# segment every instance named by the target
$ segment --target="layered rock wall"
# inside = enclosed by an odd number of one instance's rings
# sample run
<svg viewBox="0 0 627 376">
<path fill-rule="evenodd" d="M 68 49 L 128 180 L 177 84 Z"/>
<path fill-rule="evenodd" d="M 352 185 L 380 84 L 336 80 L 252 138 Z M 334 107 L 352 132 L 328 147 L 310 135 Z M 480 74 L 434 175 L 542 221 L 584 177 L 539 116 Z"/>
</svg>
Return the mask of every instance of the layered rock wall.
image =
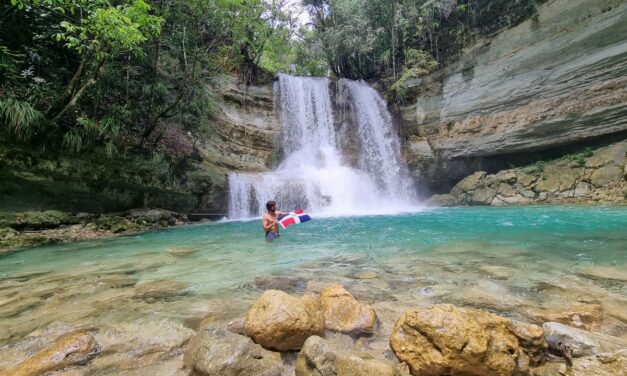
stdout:
<svg viewBox="0 0 627 376">
<path fill-rule="evenodd" d="M 539 152 L 558 152 L 565 145 L 588 142 L 610 136 L 624 139 L 627 134 L 627 4 L 619 0 L 551 0 L 540 6 L 537 15 L 519 25 L 480 42 L 465 52 L 461 58 L 420 82 L 421 92 L 415 102 L 401 108 L 404 132 L 408 140 L 405 155 L 418 180 L 422 180 L 434 191 L 446 191 L 457 181 L 475 171 L 482 169 L 497 171 L 514 162 L 527 162 Z"/>
</svg>

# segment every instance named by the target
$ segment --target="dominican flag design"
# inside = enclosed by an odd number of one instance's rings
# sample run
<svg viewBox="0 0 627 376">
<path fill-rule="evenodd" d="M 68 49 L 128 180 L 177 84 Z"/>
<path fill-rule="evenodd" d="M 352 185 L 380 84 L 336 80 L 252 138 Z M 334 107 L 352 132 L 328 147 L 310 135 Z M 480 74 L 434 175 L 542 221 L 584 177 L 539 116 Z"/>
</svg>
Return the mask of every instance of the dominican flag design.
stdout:
<svg viewBox="0 0 627 376">
<path fill-rule="evenodd" d="M 311 220 L 311 217 L 309 215 L 305 214 L 303 208 L 298 210 L 294 211 L 287 214 L 283 214 L 278 217 L 278 221 L 282 228 L 284 229 L 294 224 L 306 222 Z"/>
</svg>

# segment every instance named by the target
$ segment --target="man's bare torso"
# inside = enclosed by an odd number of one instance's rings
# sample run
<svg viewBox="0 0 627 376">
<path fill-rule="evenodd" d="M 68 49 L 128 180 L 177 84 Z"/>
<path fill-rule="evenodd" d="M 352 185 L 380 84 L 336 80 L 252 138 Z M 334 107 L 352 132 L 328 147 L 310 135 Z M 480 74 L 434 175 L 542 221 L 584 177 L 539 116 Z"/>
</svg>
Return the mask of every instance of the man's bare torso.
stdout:
<svg viewBox="0 0 627 376">
<path fill-rule="evenodd" d="M 266 212 L 263 217 L 262 223 L 265 231 L 273 231 L 278 233 L 279 231 L 278 223 L 276 221 L 278 214 L 277 212 L 273 213 Z"/>
</svg>

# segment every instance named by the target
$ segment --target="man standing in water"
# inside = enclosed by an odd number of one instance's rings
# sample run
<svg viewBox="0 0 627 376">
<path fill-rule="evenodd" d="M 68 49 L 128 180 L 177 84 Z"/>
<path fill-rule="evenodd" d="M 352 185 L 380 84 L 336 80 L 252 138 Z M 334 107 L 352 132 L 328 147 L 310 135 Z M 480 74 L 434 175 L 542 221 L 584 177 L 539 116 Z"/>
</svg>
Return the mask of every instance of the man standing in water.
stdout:
<svg viewBox="0 0 627 376">
<path fill-rule="evenodd" d="M 270 241 L 274 239 L 279 237 L 279 228 L 277 220 L 282 213 L 282 212 L 276 210 L 276 201 L 268 201 L 266 204 L 267 211 L 264 215 L 262 219 L 262 225 L 265 232 L 265 236 L 266 240 Z"/>
</svg>

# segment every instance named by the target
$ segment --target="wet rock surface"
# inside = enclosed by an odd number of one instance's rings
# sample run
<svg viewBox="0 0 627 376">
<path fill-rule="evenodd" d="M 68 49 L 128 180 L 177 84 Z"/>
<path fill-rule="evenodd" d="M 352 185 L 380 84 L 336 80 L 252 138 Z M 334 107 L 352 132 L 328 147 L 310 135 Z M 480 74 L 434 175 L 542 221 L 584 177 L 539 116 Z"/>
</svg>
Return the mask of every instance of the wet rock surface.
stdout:
<svg viewBox="0 0 627 376">
<path fill-rule="evenodd" d="M 627 348 L 627 341 L 621 338 L 606 335 L 606 334 L 587 331 L 571 327 L 555 322 L 547 322 L 543 324 L 546 339 L 550 349 L 557 353 L 562 352 L 561 345 L 567 346 L 573 357 L 580 357 L 599 354 L 605 352 L 609 352 Z"/>
<path fill-rule="evenodd" d="M 7 376 L 38 376 L 53 371 L 60 370 L 68 366 L 85 364 L 98 354 L 99 348 L 92 334 L 88 332 L 81 332 L 67 334 L 60 337 L 43 350 L 21 362 L 15 366 L 3 371 L 0 371 L 0 375 Z"/>
<path fill-rule="evenodd" d="M 405 312 L 397 322 L 390 337 L 390 346 L 399 360 L 407 363 L 413 375 L 461 374 L 472 375 L 511 375 L 517 373 L 528 373 L 530 366 L 538 365 L 543 361 L 546 348 L 542 328 L 533 325 L 517 323 L 497 315 L 474 309 L 459 308 L 449 304 L 440 304 L 427 309 L 413 309 Z"/>
<path fill-rule="evenodd" d="M 81 240 L 105 238 L 136 233 L 147 230 L 179 225 L 188 223 L 187 215 L 161 209 L 135 209 L 122 213 L 93 215 L 85 213 L 72 214 L 54 210 L 21 212 L 8 212 L 0 211 L 0 254 L 23 248 L 55 243 L 63 243 Z"/>
<path fill-rule="evenodd" d="M 306 294 L 299 298 L 294 297 L 278 290 L 268 290 L 261 295 L 249 309 L 245 319 L 245 333 L 257 343 L 268 349 L 281 351 L 296 350 L 300 349 L 308 337 L 314 335 L 323 335 L 325 322 L 324 316 L 319 298 L 313 294 Z"/>
<path fill-rule="evenodd" d="M 298 355 L 295 367 L 295 376 L 338 376 L 361 375 L 400 376 L 408 375 L 408 373 L 402 373 L 401 367 L 393 362 L 375 359 L 365 354 L 341 349 L 322 338 L 317 336 L 313 336 L 308 338 Z"/>
<path fill-rule="evenodd" d="M 258 376 L 279 376 L 287 374 L 279 353 L 269 351 L 254 342 L 249 338 L 218 327 L 209 327 L 200 331 L 189 343 L 185 352 L 184 361 L 185 367 L 192 371 L 194 375 L 212 375 L 235 376 L 243 375 Z"/>
<path fill-rule="evenodd" d="M 320 294 L 320 298 L 325 318 L 325 328 L 329 330 L 354 334 L 369 333 L 373 331 L 376 324 L 376 313 L 372 307 L 359 303 L 348 291 L 341 286 L 336 285 L 323 289 Z"/>
<path fill-rule="evenodd" d="M 625 369 L 627 369 L 627 350 L 622 350 L 615 352 L 598 354 L 591 356 L 574 359 L 571 366 L 564 363 L 550 363 L 532 370 L 531 376 L 587 376 L 591 375 L 600 376 L 623 376 L 626 374 Z"/>
</svg>

